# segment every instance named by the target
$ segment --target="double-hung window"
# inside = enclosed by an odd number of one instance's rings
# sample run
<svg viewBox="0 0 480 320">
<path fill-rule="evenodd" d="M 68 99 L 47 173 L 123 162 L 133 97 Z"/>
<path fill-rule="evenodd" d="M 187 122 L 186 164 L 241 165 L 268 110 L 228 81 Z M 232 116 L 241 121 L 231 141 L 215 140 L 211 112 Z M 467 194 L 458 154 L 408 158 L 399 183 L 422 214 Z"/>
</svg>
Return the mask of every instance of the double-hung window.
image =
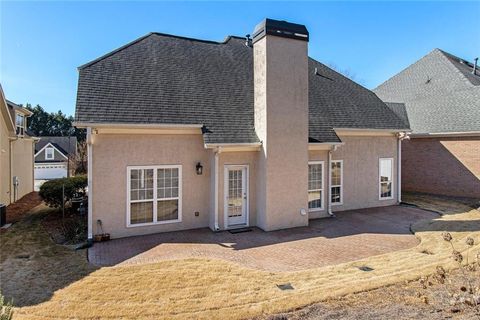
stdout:
<svg viewBox="0 0 480 320">
<path fill-rule="evenodd" d="M 313 161 L 308 163 L 308 205 L 309 211 L 323 210 L 323 191 L 324 185 L 323 181 L 324 171 L 324 161 Z"/>
<path fill-rule="evenodd" d="M 343 160 L 333 160 L 331 163 L 330 174 L 330 178 L 331 186 L 330 184 L 331 196 L 331 203 L 334 205 L 339 205 L 343 204 Z"/>
<path fill-rule="evenodd" d="M 127 222 L 127 226 L 133 226 L 177 222 L 181 221 L 181 165 L 172 165 L 170 166 L 154 166 L 128 167 L 128 185 Z"/>
<path fill-rule="evenodd" d="M 379 161 L 379 200 L 393 199 L 393 158 L 380 158 Z"/>
<path fill-rule="evenodd" d="M 53 160 L 54 158 L 54 148 L 52 147 L 49 147 L 45 148 L 45 159 L 48 160 Z"/>
<path fill-rule="evenodd" d="M 24 136 L 25 132 L 25 126 L 26 128 L 25 121 L 25 117 L 24 115 L 20 113 L 16 113 L 15 118 L 16 130 L 16 134 L 20 136 Z"/>
</svg>

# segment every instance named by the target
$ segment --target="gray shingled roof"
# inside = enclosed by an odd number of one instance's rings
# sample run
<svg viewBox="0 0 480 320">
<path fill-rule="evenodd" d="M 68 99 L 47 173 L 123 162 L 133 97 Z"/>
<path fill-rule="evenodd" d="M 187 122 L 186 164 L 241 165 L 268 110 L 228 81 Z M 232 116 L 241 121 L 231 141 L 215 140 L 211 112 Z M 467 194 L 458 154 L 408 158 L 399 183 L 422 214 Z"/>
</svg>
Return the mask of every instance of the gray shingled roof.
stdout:
<svg viewBox="0 0 480 320">
<path fill-rule="evenodd" d="M 439 49 L 435 49 L 431 52 L 377 87 L 374 91 L 382 100 L 387 102 L 404 103 L 413 134 L 421 134 L 459 132 L 480 132 L 480 71 L 476 76 L 472 72 L 473 65 L 460 58 L 454 56 Z"/>
<path fill-rule="evenodd" d="M 246 46 L 244 38 L 229 37 L 223 42 L 204 41 L 156 33 L 151 33 L 109 54 L 79 68 L 79 78 L 75 121 L 85 123 L 111 123 L 200 124 L 206 127 L 204 138 L 206 143 L 242 143 L 259 142 L 254 129 L 253 66 L 252 48 Z M 312 142 L 340 142 L 332 128 L 404 129 L 404 124 L 376 95 L 315 60 L 310 59 L 309 97 L 310 107 L 309 135 Z M 313 74 L 316 67 L 319 74 Z"/>
<path fill-rule="evenodd" d="M 70 137 L 56 136 L 44 136 L 40 137 L 37 137 L 41 139 L 35 144 L 35 153 L 36 153 L 49 143 L 53 145 L 66 156 L 70 154 L 75 154 L 76 152 L 77 140 L 75 136 Z"/>
</svg>

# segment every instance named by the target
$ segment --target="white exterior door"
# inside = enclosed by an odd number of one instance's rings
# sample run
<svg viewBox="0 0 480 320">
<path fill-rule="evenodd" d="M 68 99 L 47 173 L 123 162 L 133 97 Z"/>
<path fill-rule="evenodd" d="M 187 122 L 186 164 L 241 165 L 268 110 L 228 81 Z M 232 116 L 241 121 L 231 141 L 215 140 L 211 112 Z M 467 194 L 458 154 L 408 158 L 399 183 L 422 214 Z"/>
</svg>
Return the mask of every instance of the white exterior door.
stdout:
<svg viewBox="0 0 480 320">
<path fill-rule="evenodd" d="M 225 167 L 225 179 L 224 183 L 225 189 L 224 193 L 225 197 L 224 201 L 225 205 L 225 228 L 229 228 L 237 226 L 248 225 L 248 219 L 248 166 L 244 165 L 229 165 Z"/>
</svg>

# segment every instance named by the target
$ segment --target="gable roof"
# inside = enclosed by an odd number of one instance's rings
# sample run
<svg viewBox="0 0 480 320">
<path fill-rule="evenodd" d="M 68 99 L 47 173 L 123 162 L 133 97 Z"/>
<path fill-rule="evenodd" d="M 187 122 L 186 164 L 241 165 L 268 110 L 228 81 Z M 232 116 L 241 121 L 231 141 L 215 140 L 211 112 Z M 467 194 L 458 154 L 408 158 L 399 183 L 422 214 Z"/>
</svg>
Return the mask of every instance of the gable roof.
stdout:
<svg viewBox="0 0 480 320">
<path fill-rule="evenodd" d="M 9 110 L 9 107 L 4 95 L 3 88 L 0 83 L 0 112 L 5 122 L 10 135 L 13 136 L 15 135 L 15 126 Z"/>
<path fill-rule="evenodd" d="M 480 132 L 480 70 L 475 76 L 472 72 L 474 65 L 462 59 L 438 49 L 434 50 L 377 87 L 373 90 L 384 102 L 404 103 L 413 134 L 473 132 Z"/>
<path fill-rule="evenodd" d="M 80 67 L 75 122 L 84 124 L 103 123 L 126 124 L 192 124 L 205 126 L 203 132 L 205 143 L 250 143 L 259 142 L 254 127 L 253 55 L 251 47 L 246 46 L 244 38 L 229 36 L 222 42 L 207 41 L 155 33 L 151 33 L 123 47 Z M 376 95 L 315 60 L 309 59 L 309 107 L 310 111 L 309 138 L 311 142 L 340 142 L 332 128 L 405 129 L 403 123 Z"/>
<path fill-rule="evenodd" d="M 74 136 L 70 137 L 56 136 L 42 136 L 44 137 L 39 137 L 40 139 L 35 146 L 35 154 L 36 154 L 43 149 L 49 144 L 53 146 L 61 153 L 65 156 L 76 153 L 77 142 L 77 138 Z"/>
</svg>

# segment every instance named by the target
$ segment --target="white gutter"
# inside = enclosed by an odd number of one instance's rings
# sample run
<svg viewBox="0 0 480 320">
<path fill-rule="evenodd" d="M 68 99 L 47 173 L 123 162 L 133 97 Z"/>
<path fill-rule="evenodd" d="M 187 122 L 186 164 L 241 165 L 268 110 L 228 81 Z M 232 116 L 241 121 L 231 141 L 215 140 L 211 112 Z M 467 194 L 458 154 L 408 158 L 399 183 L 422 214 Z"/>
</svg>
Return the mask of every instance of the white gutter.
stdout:
<svg viewBox="0 0 480 320">
<path fill-rule="evenodd" d="M 98 123 L 78 122 L 74 122 L 73 125 L 78 128 L 86 128 L 90 127 L 101 128 L 147 128 L 170 129 L 184 129 L 201 128 L 204 126 L 201 124 L 161 124 L 129 123 Z"/>
<path fill-rule="evenodd" d="M 93 128 L 89 127 L 87 129 L 87 170 L 88 192 L 88 241 L 93 241 L 93 213 L 92 215 L 93 209 L 93 185 L 92 181 L 93 173 L 92 171 L 93 167 L 92 158 L 93 160 L 93 153 L 92 155 L 93 150 L 92 129 Z"/>
<path fill-rule="evenodd" d="M 406 128 L 404 129 L 379 129 L 359 128 L 336 128 L 336 127 L 332 129 L 335 131 L 343 131 L 362 132 L 390 132 L 394 133 L 405 132 L 410 132 L 411 130 Z"/>
<path fill-rule="evenodd" d="M 401 195 L 401 184 L 402 178 L 401 180 L 402 174 L 401 167 L 402 167 L 401 163 L 402 159 L 401 157 L 402 147 L 402 141 L 405 139 L 409 139 L 409 136 L 404 132 L 398 134 L 397 149 L 397 195 L 398 203 L 401 203 L 402 200 Z"/>
<path fill-rule="evenodd" d="M 411 133 L 410 136 L 412 138 L 428 138 L 443 137 L 472 136 L 480 136 L 480 131 L 471 131 L 469 132 L 449 132 L 429 133 Z"/>
<path fill-rule="evenodd" d="M 221 148 L 230 147 L 259 147 L 263 144 L 260 142 L 256 142 L 254 143 L 208 143 L 204 144 L 204 147 L 207 149 L 212 148 L 216 148 L 223 147 Z"/>
<path fill-rule="evenodd" d="M 218 175 L 219 169 L 219 155 L 222 149 L 218 148 L 217 148 L 214 153 L 214 216 L 214 231 L 219 231 L 219 223 L 218 219 L 219 211 L 218 203 L 219 199 L 218 193 L 219 189 L 219 183 L 218 179 L 219 179 Z"/>
</svg>

